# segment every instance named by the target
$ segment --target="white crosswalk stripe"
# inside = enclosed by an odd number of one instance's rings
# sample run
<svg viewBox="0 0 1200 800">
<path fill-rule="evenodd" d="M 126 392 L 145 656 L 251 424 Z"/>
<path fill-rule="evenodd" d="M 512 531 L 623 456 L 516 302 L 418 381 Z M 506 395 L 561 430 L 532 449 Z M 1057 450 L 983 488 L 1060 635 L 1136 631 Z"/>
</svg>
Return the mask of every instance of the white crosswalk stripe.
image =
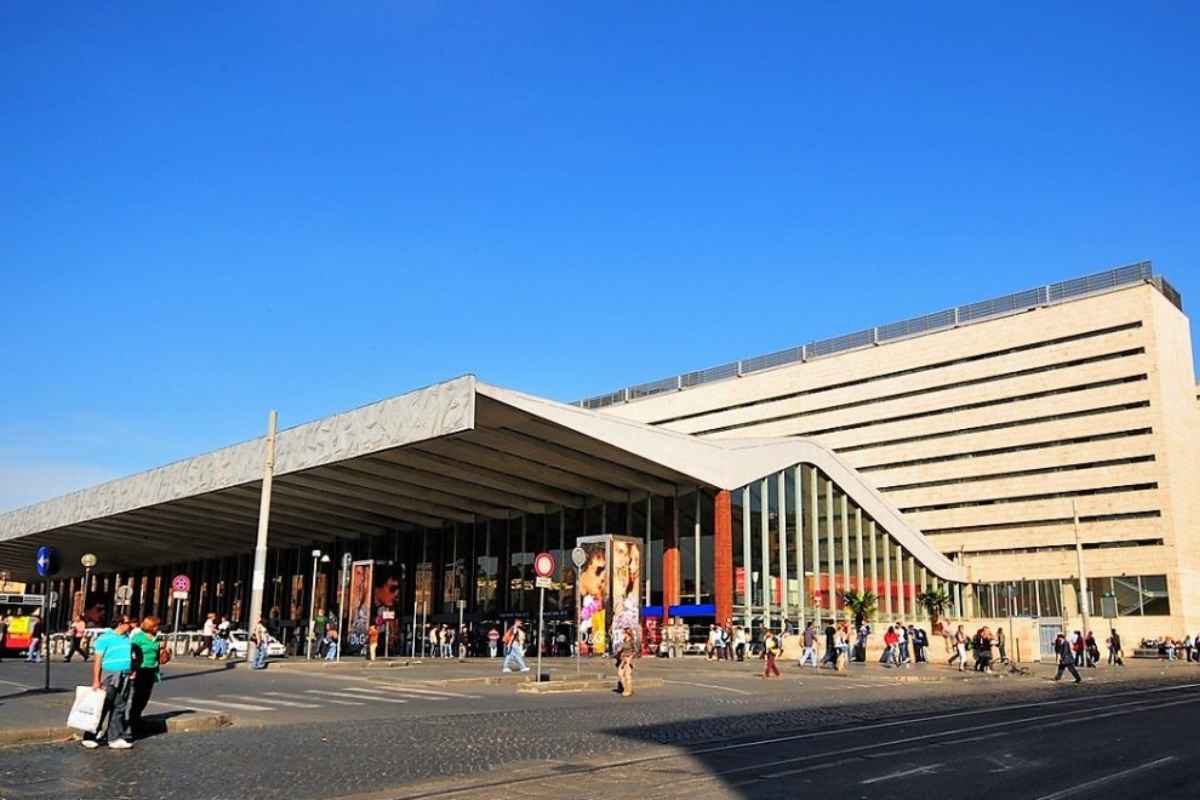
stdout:
<svg viewBox="0 0 1200 800">
<path fill-rule="evenodd" d="M 307 690 L 308 692 L 366 701 L 398 704 L 407 703 L 408 699 L 403 699 L 391 697 L 387 697 L 374 693 L 370 690 L 363 690 L 351 687 L 347 687 L 345 691 L 337 692 L 318 690 Z M 368 695 L 364 692 L 372 692 Z"/>
<path fill-rule="evenodd" d="M 320 704 L 299 702 L 288 700 L 273 699 L 277 693 L 273 692 L 263 692 L 263 696 L 250 696 L 230 694 L 222 694 L 221 697 L 244 701 L 264 703 L 286 707 L 312 709 L 321 707 Z"/>
<path fill-rule="evenodd" d="M 390 697 L 401 697 L 411 699 L 435 702 L 445 701 L 450 698 L 435 696 L 427 696 L 405 692 L 394 692 L 390 694 L 383 690 L 360 687 L 346 687 L 347 691 L 363 694 L 365 696 L 369 696 L 373 699 L 380 699 L 387 703 L 387 698 L 382 696 L 387 695 Z"/>
<path fill-rule="evenodd" d="M 177 697 L 168 698 L 171 703 L 175 704 L 196 705 L 202 708 L 205 706 L 215 706 L 219 708 L 228 708 L 241 711 L 255 711 L 262 712 L 274 710 L 268 706 L 243 703 L 238 703 L 201 698 L 183 697 Z"/>
<path fill-rule="evenodd" d="M 344 692 L 313 689 L 307 689 L 305 693 L 313 695 L 320 695 L 323 697 L 329 697 L 328 702 L 341 705 L 365 705 L 368 700 L 376 700 L 377 698 L 360 695 Z"/>
<path fill-rule="evenodd" d="M 392 691 L 431 696 L 438 696 L 446 698 L 469 699 L 478 699 L 482 696 L 476 695 L 441 691 L 402 685 L 378 683 L 376 686 L 387 689 Z"/>
</svg>

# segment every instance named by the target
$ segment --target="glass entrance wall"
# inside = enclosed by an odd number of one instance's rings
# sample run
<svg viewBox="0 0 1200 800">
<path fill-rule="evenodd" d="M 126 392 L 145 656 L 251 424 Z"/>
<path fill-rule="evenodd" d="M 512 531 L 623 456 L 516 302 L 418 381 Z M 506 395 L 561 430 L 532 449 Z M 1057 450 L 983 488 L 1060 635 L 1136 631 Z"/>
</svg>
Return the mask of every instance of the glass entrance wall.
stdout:
<svg viewBox="0 0 1200 800">
<path fill-rule="evenodd" d="M 853 617 L 844 597 L 848 591 L 874 594 L 876 611 L 871 618 L 878 622 L 927 620 L 929 616 L 917 598 L 924 592 L 937 587 L 953 598 L 958 586 L 937 578 L 829 477 L 813 466 L 798 464 L 731 491 L 734 572 L 733 603 L 734 624 L 748 626 L 756 637 L 765 629 L 796 629 L 811 621 L 819 626 Z M 956 616 L 953 602 L 942 613 L 943 619 Z"/>
</svg>

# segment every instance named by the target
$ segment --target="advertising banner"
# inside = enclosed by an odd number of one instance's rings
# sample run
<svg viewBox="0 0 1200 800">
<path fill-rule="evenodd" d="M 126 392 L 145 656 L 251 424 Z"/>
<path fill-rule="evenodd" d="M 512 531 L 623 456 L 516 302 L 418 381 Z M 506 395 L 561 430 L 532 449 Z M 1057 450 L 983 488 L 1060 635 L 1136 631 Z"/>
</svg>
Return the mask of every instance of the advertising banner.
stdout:
<svg viewBox="0 0 1200 800">
<path fill-rule="evenodd" d="M 368 629 L 372 622 L 372 598 L 373 580 L 372 576 L 373 560 L 352 562 L 349 595 L 349 628 L 346 640 L 349 653 L 359 653 L 367 643 Z"/>
<path fill-rule="evenodd" d="M 641 621 L 642 541 L 634 538 L 605 535 L 578 538 L 576 544 L 584 551 L 585 559 L 576 581 L 577 642 L 581 653 L 599 655 L 610 653 L 621 646 L 628 632 L 634 648 L 640 651 L 642 639 Z"/>
<path fill-rule="evenodd" d="M 291 581 L 289 607 L 289 619 L 294 620 L 307 619 L 307 609 L 303 606 L 304 588 L 304 577 L 301 575 L 293 575 Z"/>
</svg>

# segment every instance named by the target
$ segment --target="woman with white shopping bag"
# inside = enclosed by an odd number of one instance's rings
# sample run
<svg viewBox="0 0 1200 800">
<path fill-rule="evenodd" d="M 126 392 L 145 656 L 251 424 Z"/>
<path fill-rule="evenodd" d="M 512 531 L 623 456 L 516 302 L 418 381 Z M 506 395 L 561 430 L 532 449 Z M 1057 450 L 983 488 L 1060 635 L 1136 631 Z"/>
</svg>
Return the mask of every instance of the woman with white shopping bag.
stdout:
<svg viewBox="0 0 1200 800">
<path fill-rule="evenodd" d="M 98 636 L 93 645 L 93 671 L 92 690 L 103 690 L 105 697 L 102 715 L 107 714 L 107 743 L 111 749 L 127 749 L 132 747 L 128 726 L 128 713 L 133 677 L 136 671 L 135 654 L 129 635 L 133 625 L 127 615 L 118 617 L 114 628 L 105 631 Z M 85 730 L 82 743 L 83 747 L 93 749 L 99 747 L 100 725 L 95 734 Z"/>
</svg>

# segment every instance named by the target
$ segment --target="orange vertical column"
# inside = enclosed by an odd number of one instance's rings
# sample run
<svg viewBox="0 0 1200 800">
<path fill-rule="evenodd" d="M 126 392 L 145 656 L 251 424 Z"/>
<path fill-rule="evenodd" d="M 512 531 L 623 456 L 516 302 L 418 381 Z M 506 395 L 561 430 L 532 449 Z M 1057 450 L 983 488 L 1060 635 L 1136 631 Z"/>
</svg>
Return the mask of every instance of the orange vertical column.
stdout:
<svg viewBox="0 0 1200 800">
<path fill-rule="evenodd" d="M 714 576 L 715 615 L 718 623 L 725 624 L 732 616 L 734 579 L 731 496 L 729 491 L 719 491 L 714 498 Z"/>
<path fill-rule="evenodd" d="M 669 608 L 674 605 L 678 605 L 680 601 L 680 554 L 678 540 L 678 511 L 676 498 L 666 496 L 664 510 L 663 591 L 662 615 L 665 621 L 669 616 Z"/>
</svg>

